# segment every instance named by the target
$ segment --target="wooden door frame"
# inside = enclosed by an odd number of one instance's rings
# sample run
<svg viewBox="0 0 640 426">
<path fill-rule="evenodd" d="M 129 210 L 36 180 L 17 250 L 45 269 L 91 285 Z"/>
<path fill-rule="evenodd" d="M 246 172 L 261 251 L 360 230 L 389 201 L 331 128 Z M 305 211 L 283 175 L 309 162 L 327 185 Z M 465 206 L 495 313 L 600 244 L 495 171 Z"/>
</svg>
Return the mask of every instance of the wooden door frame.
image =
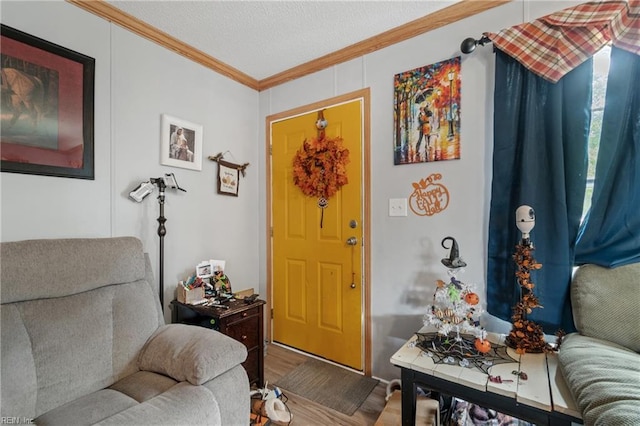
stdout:
<svg viewBox="0 0 640 426">
<path fill-rule="evenodd" d="M 362 305 L 363 319 L 363 328 L 362 332 L 364 355 L 364 375 L 371 376 L 372 370 L 371 347 L 371 326 L 370 257 L 370 152 L 370 89 L 366 88 L 268 116 L 266 118 L 265 146 L 266 166 L 265 174 L 266 190 L 266 220 L 267 262 L 266 266 L 267 276 L 266 291 L 267 289 L 266 304 L 268 316 L 267 338 L 268 342 L 272 342 L 272 284 L 273 276 L 272 253 L 272 205 L 271 156 L 271 127 L 274 122 L 310 113 L 337 105 L 362 100 L 362 148 L 363 159 L 362 179 L 363 209 L 362 215 L 363 237 L 362 241 L 363 271 L 362 281 L 363 289 Z"/>
</svg>

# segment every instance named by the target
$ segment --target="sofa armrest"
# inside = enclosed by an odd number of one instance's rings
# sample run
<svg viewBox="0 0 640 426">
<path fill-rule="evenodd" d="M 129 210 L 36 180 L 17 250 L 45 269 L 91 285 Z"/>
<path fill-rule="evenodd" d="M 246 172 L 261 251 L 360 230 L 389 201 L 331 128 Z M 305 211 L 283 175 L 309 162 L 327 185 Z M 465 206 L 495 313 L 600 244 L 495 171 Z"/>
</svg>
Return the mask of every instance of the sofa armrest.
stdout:
<svg viewBox="0 0 640 426">
<path fill-rule="evenodd" d="M 187 381 L 194 385 L 200 385 L 214 378 L 246 360 L 247 350 L 243 344 L 223 334 L 213 330 L 197 326 L 181 324 L 168 324 L 158 328 L 143 346 L 138 358 L 138 366 L 139 370 L 155 372 L 166 375 L 178 381 Z"/>
</svg>

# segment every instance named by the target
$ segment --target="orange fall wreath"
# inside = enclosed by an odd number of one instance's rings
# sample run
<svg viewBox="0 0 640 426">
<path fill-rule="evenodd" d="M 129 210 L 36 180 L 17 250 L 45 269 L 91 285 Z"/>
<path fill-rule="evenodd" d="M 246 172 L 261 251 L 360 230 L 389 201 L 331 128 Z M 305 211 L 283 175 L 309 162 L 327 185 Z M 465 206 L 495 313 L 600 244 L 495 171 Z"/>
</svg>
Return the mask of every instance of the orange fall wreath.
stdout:
<svg viewBox="0 0 640 426">
<path fill-rule="evenodd" d="M 319 138 L 305 140 L 302 147 L 297 152 L 293 160 L 293 176 L 294 184 L 300 188 L 305 195 L 315 197 L 327 199 L 334 195 L 340 187 L 348 183 L 346 166 L 349 162 L 349 150 L 342 146 L 342 137 L 329 138 Z"/>
</svg>

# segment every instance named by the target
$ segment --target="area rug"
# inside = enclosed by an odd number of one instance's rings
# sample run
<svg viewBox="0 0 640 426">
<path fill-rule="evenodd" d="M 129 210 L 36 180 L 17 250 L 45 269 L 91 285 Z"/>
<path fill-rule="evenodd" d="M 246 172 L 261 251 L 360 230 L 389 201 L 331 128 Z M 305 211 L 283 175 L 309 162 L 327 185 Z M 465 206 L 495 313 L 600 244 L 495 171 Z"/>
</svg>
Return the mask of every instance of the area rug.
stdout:
<svg viewBox="0 0 640 426">
<path fill-rule="evenodd" d="M 378 383 L 378 380 L 363 376 L 340 367 L 319 360 L 309 359 L 294 369 L 277 381 L 276 385 L 281 389 L 305 398 L 350 416 L 358 409 Z"/>
</svg>

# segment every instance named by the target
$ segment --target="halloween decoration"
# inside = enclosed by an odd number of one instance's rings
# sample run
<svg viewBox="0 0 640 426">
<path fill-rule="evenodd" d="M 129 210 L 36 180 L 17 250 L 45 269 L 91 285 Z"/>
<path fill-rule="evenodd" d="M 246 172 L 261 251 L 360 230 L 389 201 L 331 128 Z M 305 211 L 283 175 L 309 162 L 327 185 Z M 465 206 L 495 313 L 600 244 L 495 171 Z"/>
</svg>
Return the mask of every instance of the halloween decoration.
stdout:
<svg viewBox="0 0 640 426">
<path fill-rule="evenodd" d="M 478 306 L 479 298 L 472 285 L 467 284 L 458 279 L 458 274 L 465 271 L 461 268 L 467 265 L 460 256 L 458 244 L 454 237 L 448 236 L 442 240 L 441 245 L 446 248 L 445 241 L 451 241 L 449 257 L 441 260 L 442 264 L 448 267 L 449 282 L 437 279 L 433 302 L 423 320 L 424 325 L 436 328 L 436 332 L 422 333 L 416 333 L 418 339 L 416 345 L 437 363 L 457 363 L 464 367 L 475 367 L 485 372 L 494 364 L 514 361 L 506 352 L 506 347 L 492 344 L 486 337 L 486 332 L 480 327 L 479 318 L 481 310 Z"/>
<path fill-rule="evenodd" d="M 443 248 L 447 248 L 445 245 L 445 241 L 450 240 L 451 242 L 450 253 L 449 258 L 442 258 L 441 263 L 449 268 L 458 268 L 468 266 L 459 256 L 459 250 L 457 241 L 452 237 L 448 236 L 443 239 L 441 243 Z"/>
<path fill-rule="evenodd" d="M 465 302 L 473 306 L 473 305 L 477 305 L 479 302 L 479 298 L 477 294 L 472 292 L 470 292 L 466 294 L 464 298 Z"/>
<path fill-rule="evenodd" d="M 528 319 L 527 315 L 532 313 L 534 309 L 543 308 L 533 291 L 535 285 L 531 279 L 531 272 L 542 268 L 542 264 L 538 263 L 533 257 L 534 246 L 530 238 L 530 231 L 535 227 L 535 213 L 532 207 L 522 205 L 516 211 L 516 225 L 522 234 L 521 240 L 516 246 L 513 258 L 517 266 L 515 275 L 520 288 L 520 301 L 513 307 L 512 328 L 505 340 L 506 344 L 520 354 L 547 352 L 557 350 L 563 334 L 559 332 L 557 345 L 551 346 L 544 341 L 544 333 L 542 327 L 533 321 Z"/>
<path fill-rule="evenodd" d="M 442 175 L 438 173 L 433 173 L 426 178 L 421 179 L 419 182 L 413 182 L 412 185 L 414 190 L 411 194 L 409 200 L 409 206 L 412 212 L 419 216 L 432 216 L 443 211 L 448 207 L 450 200 L 450 195 L 448 189 L 440 182 Z"/>
<path fill-rule="evenodd" d="M 476 338 L 474 342 L 474 346 L 478 352 L 484 353 L 488 353 L 491 349 L 491 343 L 487 340 L 486 339 Z"/>
</svg>

